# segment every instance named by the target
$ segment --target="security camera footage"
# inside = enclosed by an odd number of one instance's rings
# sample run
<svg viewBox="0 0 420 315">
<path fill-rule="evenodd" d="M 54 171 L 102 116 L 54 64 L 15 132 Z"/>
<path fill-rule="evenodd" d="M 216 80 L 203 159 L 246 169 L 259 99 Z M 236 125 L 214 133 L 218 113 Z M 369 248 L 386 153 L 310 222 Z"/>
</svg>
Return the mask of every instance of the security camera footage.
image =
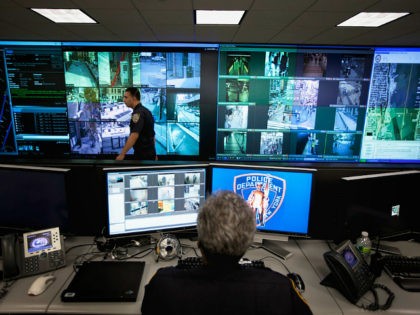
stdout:
<svg viewBox="0 0 420 315">
<path fill-rule="evenodd" d="M 377 49 L 374 54 L 372 49 L 329 48 L 303 49 L 222 45 L 219 57 L 219 88 L 217 112 L 217 140 L 216 159 L 221 160 L 258 160 L 262 161 L 279 160 L 293 161 L 402 162 L 418 162 L 420 158 L 420 140 L 419 99 L 415 99 L 419 88 L 420 49 Z"/>
<path fill-rule="evenodd" d="M 5 47 L 1 50 L 0 75 L 2 95 L 0 155 L 32 155 L 82 157 L 105 157 L 118 154 L 129 136 L 129 126 L 132 110 L 123 103 L 123 95 L 126 87 L 133 86 L 140 88 L 142 104 L 152 111 L 155 121 L 157 155 L 199 156 L 200 152 L 201 74 L 201 48 L 156 49 L 148 51 L 137 49 L 126 51 L 114 47 L 106 49 L 66 46 L 62 48 L 60 43 L 51 43 L 39 46 L 24 45 L 19 42 L 16 46 Z"/>
<path fill-rule="evenodd" d="M 114 159 L 125 144 L 130 132 L 129 127 L 132 110 L 123 103 L 123 94 L 128 86 L 140 88 L 142 104 L 151 111 L 155 120 L 156 144 L 157 154 L 167 159 L 186 158 L 196 159 L 311 162 L 388 163 L 420 163 L 420 48 L 323 46 L 224 44 L 185 44 L 127 45 L 127 43 L 0 42 L 0 155 L 5 156 Z"/>
<path fill-rule="evenodd" d="M 123 95 L 127 86 L 136 86 L 141 90 L 141 103 L 152 112 L 155 120 L 156 144 L 157 154 L 164 155 L 169 154 L 199 156 L 200 124 L 200 69 L 201 65 L 200 52 L 119 52 L 65 51 L 64 55 L 70 142 L 71 152 L 84 154 L 118 154 L 124 145 L 130 133 L 129 126 L 132 110 L 123 103 Z"/>
</svg>

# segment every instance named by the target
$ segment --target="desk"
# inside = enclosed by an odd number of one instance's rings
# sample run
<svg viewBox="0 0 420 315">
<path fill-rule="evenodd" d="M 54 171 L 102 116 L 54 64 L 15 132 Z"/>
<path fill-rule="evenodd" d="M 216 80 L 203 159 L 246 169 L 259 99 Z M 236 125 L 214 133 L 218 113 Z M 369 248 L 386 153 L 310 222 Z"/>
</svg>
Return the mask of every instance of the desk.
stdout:
<svg viewBox="0 0 420 315">
<path fill-rule="evenodd" d="M 420 314 L 420 292 L 409 292 L 402 289 L 383 271 L 382 274 L 375 282 L 387 286 L 391 291 L 395 293 L 395 298 L 391 307 L 386 311 L 378 311 L 374 314 L 400 315 L 403 314 Z M 318 277 L 318 283 L 327 276 L 330 272 L 323 258 L 323 254 L 329 250 L 327 242 L 319 240 L 302 240 L 297 242 L 300 248 L 311 264 Z M 327 288 L 339 307 L 345 315 L 349 315 L 365 313 L 368 312 L 356 307 L 345 299 L 338 291 L 332 288 Z M 418 256 L 420 252 L 420 244 L 413 242 L 385 242 L 383 243 L 397 247 L 401 250 L 401 255 L 414 256 Z M 382 305 L 385 301 L 387 296 L 379 290 L 379 298 Z M 368 301 L 363 301 L 363 297 L 359 302 L 363 302 L 368 305 Z"/>
<path fill-rule="evenodd" d="M 112 302 L 98 303 L 61 302 L 60 294 L 69 284 L 73 278 L 74 272 L 72 264 L 79 255 L 96 250 L 96 246 L 85 246 L 72 249 L 66 256 L 67 266 L 56 271 L 56 281 L 42 294 L 36 297 L 28 296 L 26 292 L 33 281 L 37 276 L 24 278 L 17 280 L 10 289 L 8 295 L 0 301 L 0 313 L 21 313 L 32 314 L 36 313 L 65 314 L 139 314 L 144 293 L 144 287 L 159 268 L 175 265 L 177 260 L 164 261 L 160 259 L 157 263 L 152 253 L 141 259 L 146 263 L 136 302 L 128 302 L 116 303 Z M 335 290 L 318 284 L 330 272 L 324 261 L 322 254 L 328 250 L 327 242 L 318 240 L 290 240 L 281 246 L 294 254 L 284 262 L 285 266 L 275 256 L 261 248 L 250 248 L 244 257 L 252 260 L 263 259 L 266 266 L 281 273 L 286 274 L 288 269 L 301 275 L 306 285 L 306 289 L 303 295 L 310 305 L 314 315 L 344 315 L 359 314 L 366 311 L 359 309 L 350 303 Z M 399 288 L 387 275 L 383 274 L 378 282 L 388 286 L 396 295 L 394 304 L 385 314 L 417 314 L 420 307 L 420 294 L 407 292 Z M 410 244 L 406 242 L 396 243 L 405 255 L 414 255 L 419 252 L 420 244 Z M 66 249 L 81 244 L 88 244 L 92 242 L 93 237 L 76 237 L 66 239 L 65 243 Z M 196 243 L 188 240 L 182 240 L 184 252 L 183 257 L 194 256 L 194 251 L 190 246 L 197 248 Z"/>
</svg>

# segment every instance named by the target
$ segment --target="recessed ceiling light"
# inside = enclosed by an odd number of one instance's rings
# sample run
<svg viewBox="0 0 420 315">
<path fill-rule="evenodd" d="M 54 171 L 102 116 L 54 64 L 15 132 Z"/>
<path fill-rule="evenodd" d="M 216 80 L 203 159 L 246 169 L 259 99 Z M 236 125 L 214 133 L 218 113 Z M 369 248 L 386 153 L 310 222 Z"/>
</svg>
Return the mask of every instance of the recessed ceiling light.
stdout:
<svg viewBox="0 0 420 315">
<path fill-rule="evenodd" d="M 393 13 L 379 12 L 362 12 L 339 24 L 338 26 L 345 26 L 368 27 L 378 27 L 385 24 L 409 14 L 408 12 Z"/>
<path fill-rule="evenodd" d="M 98 23 L 91 18 L 79 9 L 48 9 L 30 8 L 32 10 L 56 23 Z"/>
<path fill-rule="evenodd" d="M 239 24 L 245 12 L 244 10 L 233 10 L 229 11 L 215 10 L 196 10 L 196 24 L 205 24 L 210 25 L 214 24 L 218 25 L 222 24 L 235 25 Z"/>
</svg>

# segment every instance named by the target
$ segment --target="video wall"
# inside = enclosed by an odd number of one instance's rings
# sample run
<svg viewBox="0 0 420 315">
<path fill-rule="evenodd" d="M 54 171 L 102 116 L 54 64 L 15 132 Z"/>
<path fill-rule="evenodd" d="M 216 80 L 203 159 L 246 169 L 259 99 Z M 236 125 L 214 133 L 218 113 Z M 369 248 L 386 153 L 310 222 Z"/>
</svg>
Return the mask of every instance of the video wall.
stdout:
<svg viewBox="0 0 420 315">
<path fill-rule="evenodd" d="M 132 110 L 123 103 L 123 93 L 128 86 L 139 87 L 141 94 L 141 102 L 154 114 L 157 152 L 163 159 L 180 159 L 307 162 L 390 163 L 420 163 L 420 48 L 274 45 L 226 44 L 206 44 L 63 42 L 0 42 L 0 90 L 2 101 L 0 112 L 0 155 L 113 159 L 120 151 L 129 135 L 129 123 Z"/>
<path fill-rule="evenodd" d="M 321 48 L 288 48 L 221 45 L 219 55 L 217 141 L 217 160 L 305 161 L 388 162 L 418 162 L 420 158 L 420 137 L 419 100 L 415 93 L 419 90 L 420 76 L 418 70 L 420 62 L 420 49 Z"/>
<path fill-rule="evenodd" d="M 1 131 L 2 145 L 0 154 L 84 157 L 98 157 L 105 158 L 118 155 L 130 134 L 129 125 L 132 110 L 123 103 L 123 95 L 126 88 L 130 86 L 139 87 L 142 104 L 151 111 L 155 119 L 156 147 L 158 155 L 177 155 L 196 157 L 200 156 L 200 121 L 202 102 L 209 104 L 209 100 L 201 99 L 202 71 L 202 53 L 209 51 L 217 55 L 214 45 L 175 45 L 136 47 L 121 47 L 116 44 L 109 44 L 104 47 L 90 43 L 69 44 L 61 43 L 45 43 L 38 46 L 12 43 L 0 49 L 3 99 L 9 100 L 2 106 L 8 110 L 3 114 L 11 123 L 4 123 L 4 128 L 10 128 L 9 133 Z M 205 63 L 204 67 L 216 68 L 216 64 Z M 216 84 L 213 84 L 213 94 L 216 94 Z"/>
</svg>

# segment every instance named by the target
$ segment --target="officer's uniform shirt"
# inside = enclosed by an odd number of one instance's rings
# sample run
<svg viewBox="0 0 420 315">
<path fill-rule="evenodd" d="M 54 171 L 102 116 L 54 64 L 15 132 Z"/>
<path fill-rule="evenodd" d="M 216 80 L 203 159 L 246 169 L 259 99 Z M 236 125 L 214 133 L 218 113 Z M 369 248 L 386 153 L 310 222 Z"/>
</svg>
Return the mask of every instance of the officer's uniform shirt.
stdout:
<svg viewBox="0 0 420 315">
<path fill-rule="evenodd" d="M 263 315 L 267 314 L 286 315 L 309 315 L 313 313 L 302 297 L 296 290 L 287 277 L 268 268 L 257 268 L 245 269 L 235 268 L 222 270 L 206 267 L 195 269 L 181 269 L 174 267 L 160 268 L 146 287 L 141 311 L 143 315 L 166 314 L 180 314 L 184 315 L 193 314 L 219 314 Z"/>
<path fill-rule="evenodd" d="M 156 155 L 154 136 L 155 138 L 154 123 L 154 119 L 151 112 L 145 107 L 139 103 L 133 110 L 130 122 L 130 133 L 136 132 L 139 133 L 139 138 L 136 142 L 133 147 L 135 157 L 141 159 L 149 159 L 154 160 Z"/>
</svg>

